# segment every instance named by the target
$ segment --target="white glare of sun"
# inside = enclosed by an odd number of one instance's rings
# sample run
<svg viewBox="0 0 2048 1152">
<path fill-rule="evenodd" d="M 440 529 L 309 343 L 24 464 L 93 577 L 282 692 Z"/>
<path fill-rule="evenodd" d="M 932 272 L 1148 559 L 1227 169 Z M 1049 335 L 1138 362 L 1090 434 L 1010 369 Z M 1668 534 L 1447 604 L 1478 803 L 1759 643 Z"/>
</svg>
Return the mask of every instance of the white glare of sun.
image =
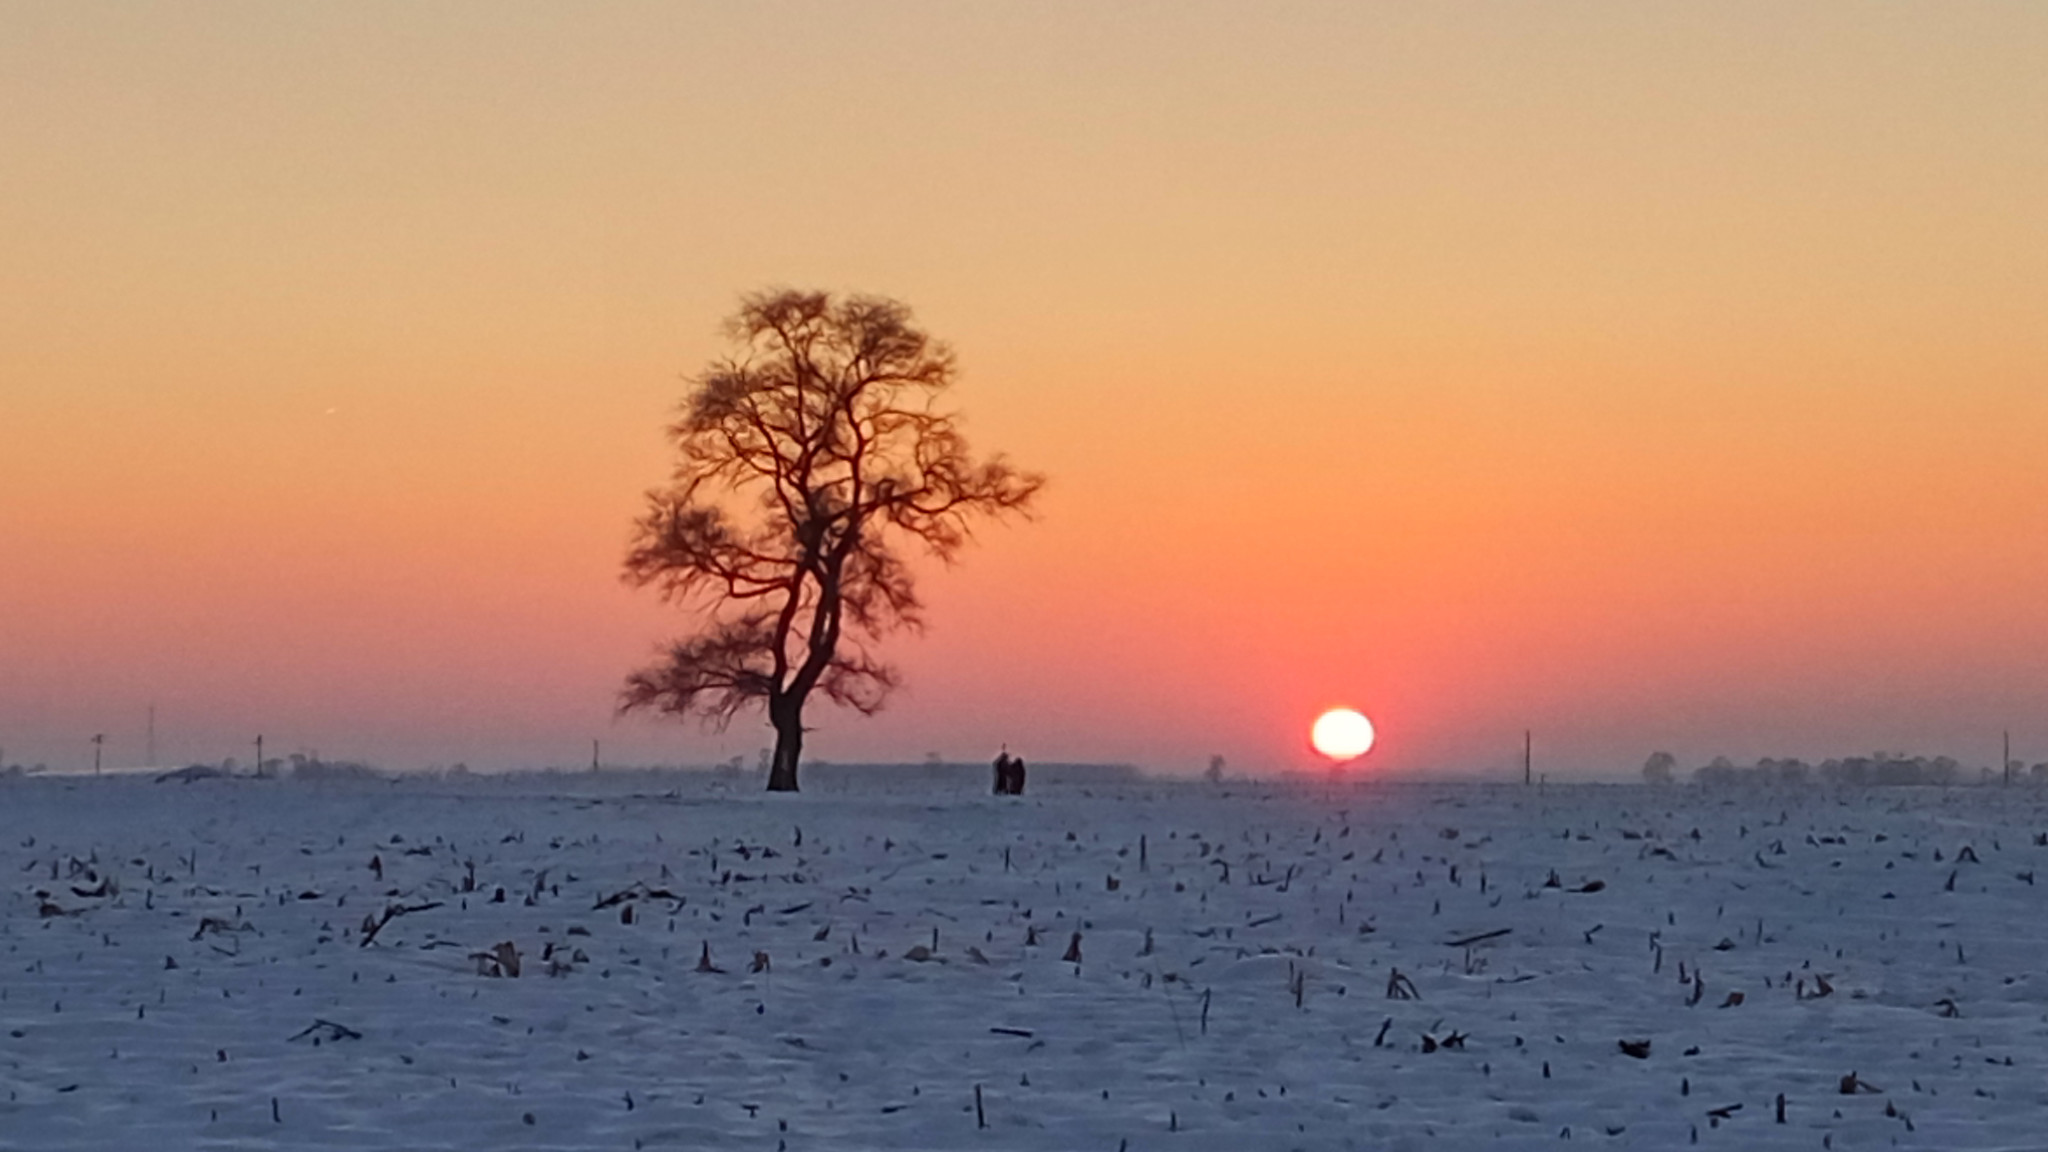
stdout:
<svg viewBox="0 0 2048 1152">
<path fill-rule="evenodd" d="M 1312 744 L 1319 753 L 1334 760 L 1349 760 L 1363 755 L 1372 748 L 1375 738 L 1373 726 L 1363 714 L 1349 708 L 1339 708 L 1327 711 L 1315 720 L 1311 733 Z"/>
</svg>

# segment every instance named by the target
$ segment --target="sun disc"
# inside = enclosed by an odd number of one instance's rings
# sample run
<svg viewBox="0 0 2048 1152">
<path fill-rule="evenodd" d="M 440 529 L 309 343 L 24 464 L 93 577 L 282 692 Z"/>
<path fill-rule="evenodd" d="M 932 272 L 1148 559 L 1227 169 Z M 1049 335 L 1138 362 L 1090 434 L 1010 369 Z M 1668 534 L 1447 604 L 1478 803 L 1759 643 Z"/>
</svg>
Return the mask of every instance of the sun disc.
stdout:
<svg viewBox="0 0 2048 1152">
<path fill-rule="evenodd" d="M 1325 712 L 1316 719 L 1311 730 L 1311 743 L 1317 752 L 1334 761 L 1340 762 L 1355 759 L 1370 750 L 1375 740 L 1374 728 L 1369 719 L 1358 711 L 1348 708 L 1335 708 Z"/>
</svg>

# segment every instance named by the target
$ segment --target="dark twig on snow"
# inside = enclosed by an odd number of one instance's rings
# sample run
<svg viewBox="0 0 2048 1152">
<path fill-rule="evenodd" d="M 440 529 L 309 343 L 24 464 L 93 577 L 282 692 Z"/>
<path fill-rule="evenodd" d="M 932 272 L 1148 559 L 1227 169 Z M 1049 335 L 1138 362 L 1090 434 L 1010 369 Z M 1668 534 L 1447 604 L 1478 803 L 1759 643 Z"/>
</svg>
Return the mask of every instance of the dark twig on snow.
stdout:
<svg viewBox="0 0 2048 1152">
<path fill-rule="evenodd" d="M 1512 932 L 1512 928 L 1502 928 L 1445 942 L 1445 947 L 1458 948 L 1468 947 L 1483 942 L 1507 936 Z"/>
<path fill-rule="evenodd" d="M 1386 989 L 1386 999 L 1415 1000 L 1420 998 L 1419 993 L 1412 980 L 1397 968 L 1392 968 L 1389 973 Z"/>
<path fill-rule="evenodd" d="M 358 947 L 368 947 L 382 930 L 392 921 L 401 916 L 431 910 L 443 906 L 441 901 L 432 901 L 414 905 L 388 905 L 381 914 L 375 917 L 366 916 L 363 926 L 363 934 Z"/>
<path fill-rule="evenodd" d="M 322 1019 L 316 1019 L 312 1025 L 290 1037 L 288 1041 L 297 1041 L 311 1037 L 316 1044 L 325 1041 L 354 1040 L 363 1038 L 363 1033 L 338 1023 Z"/>
<path fill-rule="evenodd" d="M 628 901 L 643 899 L 672 901 L 679 907 L 686 902 L 668 889 L 651 887 L 643 881 L 636 881 L 633 885 L 601 898 L 596 903 L 593 910 L 600 910 L 615 906 Z"/>
</svg>

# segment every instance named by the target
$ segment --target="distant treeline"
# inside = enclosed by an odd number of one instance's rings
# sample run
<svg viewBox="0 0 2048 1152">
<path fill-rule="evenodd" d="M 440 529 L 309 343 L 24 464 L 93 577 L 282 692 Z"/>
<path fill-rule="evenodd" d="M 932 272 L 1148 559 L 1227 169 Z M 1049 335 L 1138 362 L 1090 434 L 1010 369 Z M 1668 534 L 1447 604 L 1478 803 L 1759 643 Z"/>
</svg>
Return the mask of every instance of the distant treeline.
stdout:
<svg viewBox="0 0 2048 1152">
<path fill-rule="evenodd" d="M 266 759 L 261 765 L 243 763 L 231 757 L 215 763 L 197 763 L 151 775 L 159 783 L 242 779 L 246 780 L 355 781 L 407 779 L 463 779 L 475 776 L 526 778 L 588 776 L 592 768 L 547 767 L 499 773 L 477 773 L 464 764 L 436 765 L 413 771 L 392 771 L 356 761 L 327 760 L 301 753 Z M 955 789 L 986 790 L 990 784 L 990 765 L 928 759 L 920 762 L 866 763 L 805 762 L 804 776 L 807 786 L 827 791 L 899 786 L 938 790 Z M 704 766 L 604 765 L 602 772 L 611 779 L 644 778 L 653 785 L 668 777 L 687 776 L 757 786 L 766 770 L 737 758 L 720 764 Z M 1134 765 L 1063 762 L 1029 763 L 1031 786 L 1086 786 L 1137 783 L 1144 777 Z M 42 765 L 0 768 L 0 776 L 37 776 L 47 772 Z"/>
<path fill-rule="evenodd" d="M 245 764 L 232 757 L 213 763 L 195 762 L 173 770 L 123 766 L 109 767 L 104 774 L 111 777 L 148 777 L 160 782 L 188 782 L 207 779 L 276 779 L 289 777 L 309 780 L 382 778 L 388 774 L 372 766 L 355 761 L 333 761 L 296 753 L 286 757 L 268 757 L 260 764 Z M 27 765 L 16 763 L 0 768 L 0 779 L 44 776 L 75 777 L 92 774 L 75 768 L 53 770 L 44 764 Z"/>
<path fill-rule="evenodd" d="M 803 768 L 804 787 L 825 790 L 895 784 L 986 790 L 992 782 L 992 768 L 987 764 L 954 762 L 928 759 L 921 762 L 889 763 L 837 763 L 826 761 L 807 761 Z M 1029 787 L 1137 783 L 1142 775 L 1133 765 L 1054 762 L 1027 762 Z"/>
<path fill-rule="evenodd" d="M 155 777 L 157 782 L 191 782 L 208 779 L 247 778 L 268 780 L 283 777 L 308 781 L 368 780 L 385 778 L 386 774 L 373 766 L 353 761 L 333 761 L 296 753 L 284 758 L 266 758 L 262 763 L 245 767 L 231 757 L 217 764 L 194 763 L 184 768 L 162 773 Z"/>
<path fill-rule="evenodd" d="M 1878 752 L 1871 755 L 1826 760 L 1817 765 L 1795 758 L 1766 758 L 1741 766 L 1722 756 L 1690 771 L 1691 780 L 1705 786 L 1822 784 L 1848 786 L 1934 786 L 2004 782 L 2008 779 L 2048 785 L 2048 762 L 2028 766 L 2014 760 L 2004 775 L 1989 766 L 1972 770 L 1949 756 L 1927 757 Z M 1643 778 L 1652 783 L 1672 783 L 1678 776 L 1676 757 L 1660 752 L 1652 755 L 1642 769 Z"/>
</svg>

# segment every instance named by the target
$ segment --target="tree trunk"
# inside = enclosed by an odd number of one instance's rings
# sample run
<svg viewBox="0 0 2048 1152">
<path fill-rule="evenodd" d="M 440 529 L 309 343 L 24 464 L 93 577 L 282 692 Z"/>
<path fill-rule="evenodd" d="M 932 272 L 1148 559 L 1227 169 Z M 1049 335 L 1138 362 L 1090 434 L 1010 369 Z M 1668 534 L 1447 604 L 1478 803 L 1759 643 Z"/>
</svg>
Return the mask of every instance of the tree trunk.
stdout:
<svg viewBox="0 0 2048 1152">
<path fill-rule="evenodd" d="M 798 769 L 803 738 L 800 704 L 785 700 L 771 702 L 769 710 L 771 723 L 776 731 L 776 740 L 767 783 L 767 792 L 798 792 Z"/>
</svg>

